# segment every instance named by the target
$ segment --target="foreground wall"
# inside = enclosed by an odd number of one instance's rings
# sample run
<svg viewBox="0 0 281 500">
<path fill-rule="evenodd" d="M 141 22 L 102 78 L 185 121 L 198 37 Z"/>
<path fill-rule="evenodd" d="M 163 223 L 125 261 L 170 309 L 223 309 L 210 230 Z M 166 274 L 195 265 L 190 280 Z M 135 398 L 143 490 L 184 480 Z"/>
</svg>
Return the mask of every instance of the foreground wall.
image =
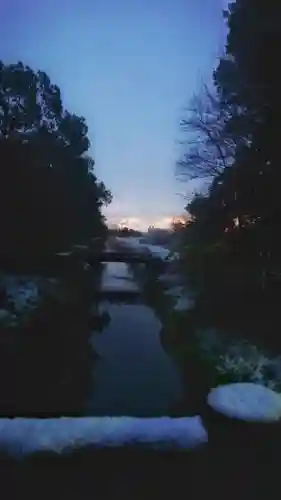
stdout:
<svg viewBox="0 0 281 500">
<path fill-rule="evenodd" d="M 174 419 L 166 417 L 156 418 L 108 417 L 86 417 L 80 418 L 30 419 L 23 418 L 0 419 L 0 452 L 15 458 L 27 457 L 41 452 L 58 454 L 69 453 L 82 449 L 121 448 L 133 446 L 144 449 L 185 450 L 196 448 L 207 442 L 207 434 L 200 417 L 187 417 Z"/>
<path fill-rule="evenodd" d="M 37 419 L 16 418 L 12 419 L 0 419 L 0 455 L 1 489 L 7 498 L 50 499 L 129 499 L 199 499 L 214 498 L 224 500 L 248 500 L 260 498 L 271 498 L 279 490 L 280 476 L 280 445 L 281 399 L 279 394 L 254 384 L 231 384 L 210 391 L 202 417 L 160 418 L 104 417 Z"/>
</svg>

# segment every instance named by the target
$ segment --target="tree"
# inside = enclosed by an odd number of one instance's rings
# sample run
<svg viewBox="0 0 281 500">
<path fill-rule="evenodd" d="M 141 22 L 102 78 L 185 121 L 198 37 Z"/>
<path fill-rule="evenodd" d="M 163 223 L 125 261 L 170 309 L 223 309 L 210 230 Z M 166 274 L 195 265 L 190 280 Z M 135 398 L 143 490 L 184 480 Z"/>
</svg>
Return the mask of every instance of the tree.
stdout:
<svg viewBox="0 0 281 500">
<path fill-rule="evenodd" d="M 217 95 L 205 85 L 200 95 L 194 96 L 187 111 L 187 117 L 180 121 L 180 128 L 187 138 L 183 143 L 184 149 L 183 157 L 177 163 L 177 170 L 180 177 L 184 180 L 188 180 L 200 177 L 213 177 L 217 175 L 233 163 L 235 154 L 235 143 L 231 134 L 226 134 L 225 125 L 230 116 L 227 107 L 222 107 Z"/>
<path fill-rule="evenodd" d="M 198 132 L 197 140 L 192 144 L 193 136 L 187 138 L 188 146 L 182 167 L 187 180 L 193 176 L 212 175 L 212 182 L 206 197 L 198 196 L 186 207 L 192 216 L 192 224 L 186 228 L 186 245 L 182 251 L 189 266 L 189 271 L 205 292 L 205 304 L 212 304 L 209 308 L 215 310 L 219 319 L 225 313 L 228 322 L 233 326 L 240 317 L 239 330 L 244 320 L 248 332 L 252 324 L 254 336 L 268 334 L 268 324 L 274 318 L 279 321 L 281 253 L 280 229 L 281 213 L 280 185 L 281 181 L 279 137 L 281 104 L 280 84 L 281 80 L 278 65 L 278 59 L 281 53 L 280 5 L 272 0 L 265 2 L 261 0 L 235 0 L 224 14 L 228 27 L 228 34 L 225 50 L 214 72 L 214 105 L 208 107 L 205 98 L 197 100 L 186 121 L 187 132 Z M 220 154 L 229 143 L 231 155 Z M 201 316 L 207 314 L 205 308 Z"/>
<path fill-rule="evenodd" d="M 281 211 L 279 188 L 281 178 L 279 164 L 279 120 L 281 108 L 280 87 L 280 76 L 274 58 L 268 56 L 273 53 L 277 56 L 281 51 L 281 33 L 277 20 L 281 12 L 279 4 L 250 0 L 244 1 L 238 0 L 229 4 L 229 9 L 224 13 L 229 29 L 225 51 L 214 73 L 215 89 L 213 95 L 205 87 L 205 94 L 196 100 L 190 115 L 182 124 L 191 133 L 199 133 L 193 144 L 194 135 L 189 140 L 189 147 L 180 166 L 185 177 L 212 175 L 214 180 L 210 192 L 213 200 L 217 197 L 217 205 L 226 216 L 228 229 L 237 219 L 239 227 L 265 226 L 265 221 L 275 226 Z"/>
<path fill-rule="evenodd" d="M 279 247 L 277 234 L 281 213 L 281 205 L 279 191 L 281 176 L 279 164 L 279 128 L 281 105 L 280 86 L 281 80 L 278 67 L 276 63 L 281 52 L 281 32 L 278 20 L 281 13 L 281 8 L 279 4 L 272 1 L 266 2 L 250 0 L 244 1 L 239 0 L 231 3 L 228 10 L 225 14 L 229 29 L 226 47 L 225 56 L 221 58 L 219 64 L 214 73 L 214 81 L 222 103 L 231 107 L 240 107 L 240 121 L 238 127 L 234 117 L 230 115 L 227 127 L 235 129 L 237 136 L 246 130 L 249 140 L 248 147 L 236 154 L 235 168 L 237 191 L 243 206 L 243 212 L 249 222 L 255 223 L 257 234 L 260 230 L 263 235 L 265 227 L 271 228 L 271 235 L 267 229 L 267 250 L 262 243 L 263 252 L 276 252 Z M 259 245 L 263 242 L 258 237 Z"/>
<path fill-rule="evenodd" d="M 38 252 L 64 248 L 77 241 L 105 234 L 105 222 L 101 212 L 102 205 L 111 203 L 111 194 L 106 188 L 103 182 L 99 182 L 94 172 L 94 161 L 88 154 L 90 143 L 85 119 L 75 115 L 64 109 L 59 88 L 53 84 L 45 73 L 40 71 L 36 72 L 19 62 L 11 65 L 0 64 L 0 215 L 2 251 L 16 250 L 20 253 L 33 251 Z"/>
</svg>

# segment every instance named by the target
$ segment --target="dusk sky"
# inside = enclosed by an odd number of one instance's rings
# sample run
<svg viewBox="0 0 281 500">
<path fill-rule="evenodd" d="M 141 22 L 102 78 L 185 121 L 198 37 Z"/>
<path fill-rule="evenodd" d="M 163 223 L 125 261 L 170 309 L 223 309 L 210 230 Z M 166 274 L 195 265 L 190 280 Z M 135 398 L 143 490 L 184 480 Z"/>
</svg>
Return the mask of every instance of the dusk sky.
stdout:
<svg viewBox="0 0 281 500">
<path fill-rule="evenodd" d="M 175 178 L 175 164 L 179 151 L 179 124 L 183 108 L 198 89 L 202 80 L 210 80 L 212 71 L 224 46 L 225 34 L 224 22 L 221 13 L 225 0 L 47 0 L 40 2 L 33 0 L 3 0 L 0 19 L 1 39 L 1 59 L 6 63 L 13 63 L 19 60 L 36 70 L 40 69 L 47 72 L 53 82 L 61 88 L 64 105 L 72 112 L 85 117 L 89 128 L 89 136 L 92 146 L 90 151 L 96 162 L 96 173 L 113 192 L 114 202 L 105 212 L 110 223 L 128 219 L 132 226 L 144 228 L 152 222 L 159 226 L 171 216 L 182 214 L 185 202 L 177 193 L 191 193 L 194 187 L 177 182 Z"/>
</svg>

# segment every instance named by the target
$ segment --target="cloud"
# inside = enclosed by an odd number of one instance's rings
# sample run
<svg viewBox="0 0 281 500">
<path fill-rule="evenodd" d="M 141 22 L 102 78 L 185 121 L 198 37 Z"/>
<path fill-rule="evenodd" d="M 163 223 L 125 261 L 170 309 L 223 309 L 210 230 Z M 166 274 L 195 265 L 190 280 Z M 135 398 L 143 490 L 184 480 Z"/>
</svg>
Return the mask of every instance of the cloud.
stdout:
<svg viewBox="0 0 281 500">
<path fill-rule="evenodd" d="M 142 219 L 135 217 L 129 217 L 119 220 L 119 225 L 124 227 L 125 226 L 129 227 L 133 229 L 139 229 L 144 226 L 144 222 Z"/>
<path fill-rule="evenodd" d="M 146 218 L 129 216 L 120 218 L 121 217 L 108 217 L 108 223 L 111 225 L 116 225 L 120 227 L 128 227 L 135 230 L 146 231 L 148 227 L 153 225 L 154 227 L 166 229 L 171 227 L 172 222 L 176 219 L 181 217 L 177 217 L 170 215 L 172 216 L 161 216 L 154 218 Z"/>
</svg>

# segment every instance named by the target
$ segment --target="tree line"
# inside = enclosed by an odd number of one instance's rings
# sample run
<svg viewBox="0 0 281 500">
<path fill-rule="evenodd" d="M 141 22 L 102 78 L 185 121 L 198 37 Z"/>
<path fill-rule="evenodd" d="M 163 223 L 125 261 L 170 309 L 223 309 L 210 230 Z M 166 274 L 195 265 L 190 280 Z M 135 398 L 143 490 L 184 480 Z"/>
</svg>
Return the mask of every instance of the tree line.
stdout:
<svg viewBox="0 0 281 500">
<path fill-rule="evenodd" d="M 106 225 L 101 210 L 103 204 L 108 204 L 111 200 L 111 193 L 95 175 L 93 158 L 89 154 L 90 143 L 87 124 L 84 118 L 68 111 L 63 106 L 60 90 L 43 71 L 35 71 L 21 62 L 7 65 L 0 61 L 0 208 L 1 254 L 15 253 L 23 258 L 25 254 L 37 254 L 42 252 L 66 249 L 72 244 L 90 240 L 89 238 L 106 236 Z"/>
<path fill-rule="evenodd" d="M 280 347 L 280 341 L 276 332 L 280 323 L 279 307 L 281 296 L 281 249 L 280 226 L 281 204 L 280 190 L 281 182 L 280 155 L 281 78 L 278 63 L 281 52 L 281 31 L 280 24 L 281 6 L 278 2 L 258 0 L 237 0 L 230 3 L 227 10 L 223 13 L 228 29 L 225 49 L 213 73 L 213 81 L 210 87 L 204 86 L 192 100 L 180 126 L 184 134 L 183 153 L 177 164 L 177 174 L 184 182 L 195 178 L 208 180 L 209 186 L 206 194 L 197 193 L 185 208 L 192 218 L 183 231 L 181 255 L 188 279 L 198 290 L 198 303 L 203 304 L 205 316 L 216 323 L 220 322 L 236 329 L 240 329 Z"/>
</svg>

